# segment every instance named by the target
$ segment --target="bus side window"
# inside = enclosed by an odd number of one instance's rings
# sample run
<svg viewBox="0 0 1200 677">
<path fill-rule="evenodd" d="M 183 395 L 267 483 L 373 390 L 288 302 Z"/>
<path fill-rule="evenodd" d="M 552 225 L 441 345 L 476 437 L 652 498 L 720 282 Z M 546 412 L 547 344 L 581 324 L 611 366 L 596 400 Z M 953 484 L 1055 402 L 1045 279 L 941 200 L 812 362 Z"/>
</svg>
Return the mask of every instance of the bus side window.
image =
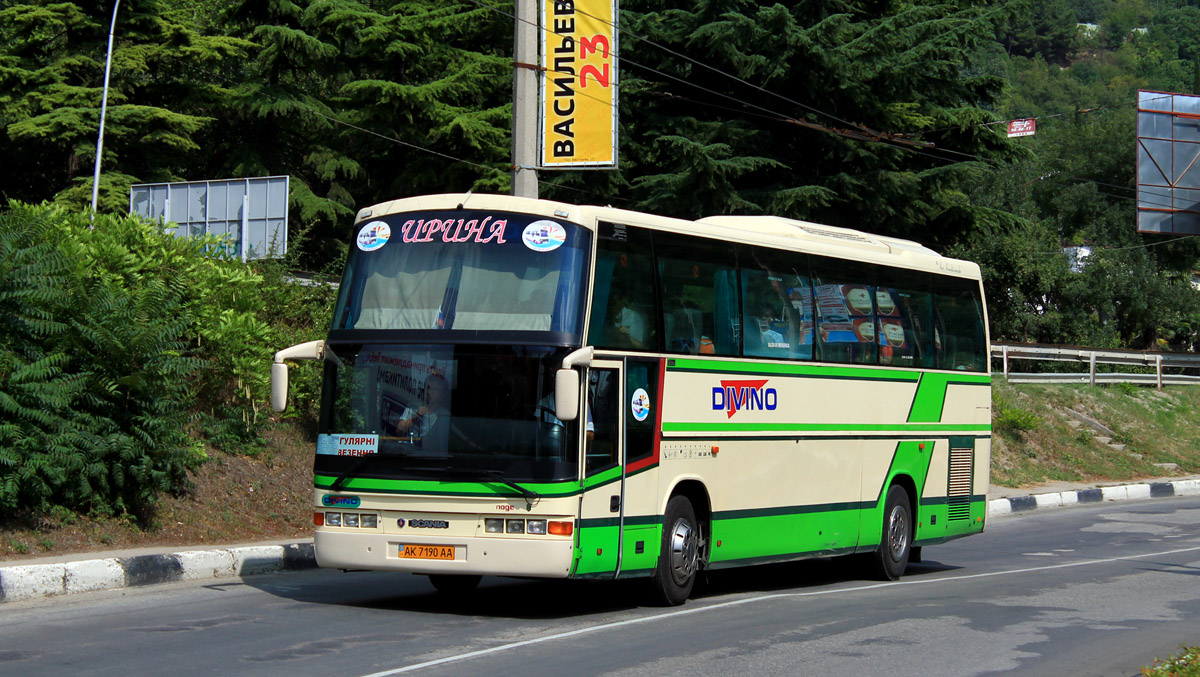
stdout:
<svg viewBox="0 0 1200 677">
<path fill-rule="evenodd" d="M 880 363 L 904 367 L 934 367 L 933 312 L 931 290 L 936 287 L 936 280 L 930 275 L 916 271 L 884 267 L 879 267 L 876 272 L 876 305 L 879 321 L 877 329 L 880 347 Z"/>
<path fill-rule="evenodd" d="M 824 361 L 861 364 L 876 364 L 879 344 L 875 329 L 878 325 L 875 306 L 874 267 L 867 264 L 811 256 L 814 301 L 817 320 L 816 335 L 819 359 Z"/>
<path fill-rule="evenodd" d="M 586 457 L 585 472 L 589 475 L 617 464 L 617 450 L 618 418 L 621 400 L 618 390 L 618 375 L 615 370 L 605 369 L 591 369 L 588 376 L 587 415 Z"/>
<path fill-rule="evenodd" d="M 655 233 L 654 241 L 660 287 L 659 294 L 664 301 L 662 312 L 666 353 L 736 355 L 739 351 L 736 268 L 731 249 L 727 243 L 698 238 L 689 238 L 667 233 Z"/>
<path fill-rule="evenodd" d="M 587 343 L 596 347 L 630 350 L 658 350 L 655 298 L 653 291 L 654 274 L 649 233 L 642 229 L 602 222 L 599 229 L 595 283 Z"/>
<path fill-rule="evenodd" d="M 661 404 L 658 395 L 658 360 L 630 359 L 627 361 L 626 380 L 626 391 L 623 404 L 628 407 L 626 419 L 626 464 L 648 457 L 653 451 L 655 427 L 657 423 L 655 412 Z"/>
<path fill-rule="evenodd" d="M 741 322 L 743 329 L 743 355 L 747 356 L 798 359 L 812 359 L 813 309 L 807 257 L 800 253 L 778 251 L 755 247 L 744 247 L 739 250 L 742 295 Z"/>
<path fill-rule="evenodd" d="M 979 283 L 965 279 L 948 278 L 942 282 L 942 289 L 934 295 L 934 304 L 939 321 L 940 368 L 970 371 L 986 371 L 987 350 L 980 306 Z"/>
</svg>

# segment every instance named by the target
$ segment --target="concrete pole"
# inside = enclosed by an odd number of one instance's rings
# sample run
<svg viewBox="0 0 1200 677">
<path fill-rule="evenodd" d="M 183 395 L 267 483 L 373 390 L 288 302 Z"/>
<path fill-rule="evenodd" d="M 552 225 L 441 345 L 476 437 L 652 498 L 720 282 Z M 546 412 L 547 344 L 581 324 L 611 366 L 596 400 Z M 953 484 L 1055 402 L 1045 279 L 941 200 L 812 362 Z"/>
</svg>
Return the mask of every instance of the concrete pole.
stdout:
<svg viewBox="0 0 1200 677">
<path fill-rule="evenodd" d="M 114 7 L 108 38 L 108 42 L 101 110 L 99 124 L 99 130 L 96 153 L 91 203 L 91 217 L 94 222 L 98 199 L 98 187 L 100 177 L 104 130 L 110 77 L 115 26 L 120 0 L 116 0 Z"/>
<path fill-rule="evenodd" d="M 530 66 L 538 63 L 539 27 L 538 0 L 515 0 L 516 15 L 514 41 L 514 66 L 512 154 L 512 192 L 513 196 L 538 198 L 538 179 L 536 170 L 538 146 L 538 90 L 539 72 Z"/>
</svg>

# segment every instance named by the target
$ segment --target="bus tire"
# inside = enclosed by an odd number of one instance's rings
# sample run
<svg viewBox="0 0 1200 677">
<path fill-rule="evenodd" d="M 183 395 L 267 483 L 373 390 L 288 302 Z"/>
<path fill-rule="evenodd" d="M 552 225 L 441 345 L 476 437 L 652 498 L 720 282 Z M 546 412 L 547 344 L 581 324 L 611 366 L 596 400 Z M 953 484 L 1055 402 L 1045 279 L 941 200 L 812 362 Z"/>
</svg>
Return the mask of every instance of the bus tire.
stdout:
<svg viewBox="0 0 1200 677">
<path fill-rule="evenodd" d="M 670 607 L 685 603 L 691 593 L 700 569 L 703 545 L 702 535 L 691 503 L 685 496 L 674 496 L 669 501 L 666 510 L 659 559 L 652 578 L 653 589 L 659 602 Z"/>
<path fill-rule="evenodd" d="M 430 574 L 429 579 L 434 588 L 441 594 L 451 596 L 458 596 L 473 591 L 479 584 L 481 580 L 481 575 Z"/>
<path fill-rule="evenodd" d="M 911 510 L 908 495 L 904 488 L 898 485 L 893 485 L 888 489 L 883 516 L 882 535 L 879 548 L 875 555 L 875 571 L 882 580 L 898 581 L 906 569 L 912 550 L 912 525 Z"/>
</svg>

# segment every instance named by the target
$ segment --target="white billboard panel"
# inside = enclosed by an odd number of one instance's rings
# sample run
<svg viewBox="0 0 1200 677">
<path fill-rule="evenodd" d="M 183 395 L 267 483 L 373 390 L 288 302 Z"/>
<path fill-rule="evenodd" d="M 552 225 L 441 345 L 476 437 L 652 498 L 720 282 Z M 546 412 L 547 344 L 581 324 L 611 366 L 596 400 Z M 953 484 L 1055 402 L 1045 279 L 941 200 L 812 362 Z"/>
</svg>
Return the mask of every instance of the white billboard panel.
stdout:
<svg viewBox="0 0 1200 677">
<path fill-rule="evenodd" d="M 1137 130 L 1137 188 L 1138 230 L 1142 232 L 1175 234 L 1200 234 L 1200 96 L 1148 91 L 1139 91 Z"/>
<path fill-rule="evenodd" d="M 225 239 L 226 252 L 243 260 L 281 257 L 286 254 L 289 183 L 289 176 L 167 183 L 137 184 L 131 187 L 129 212 L 143 217 L 177 225 L 176 236 L 194 237 L 210 234 Z"/>
</svg>

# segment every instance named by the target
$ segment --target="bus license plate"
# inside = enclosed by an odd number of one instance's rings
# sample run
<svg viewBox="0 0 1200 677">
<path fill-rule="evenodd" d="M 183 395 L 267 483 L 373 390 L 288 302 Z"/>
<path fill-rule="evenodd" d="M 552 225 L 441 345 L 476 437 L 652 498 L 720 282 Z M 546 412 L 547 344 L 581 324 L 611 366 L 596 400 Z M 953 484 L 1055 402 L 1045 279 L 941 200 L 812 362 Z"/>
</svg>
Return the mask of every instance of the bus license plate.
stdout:
<svg viewBox="0 0 1200 677">
<path fill-rule="evenodd" d="M 401 545 L 398 549 L 398 556 L 401 558 L 412 558 L 442 560 L 455 560 L 455 548 L 451 546 L 406 545 Z"/>
</svg>

